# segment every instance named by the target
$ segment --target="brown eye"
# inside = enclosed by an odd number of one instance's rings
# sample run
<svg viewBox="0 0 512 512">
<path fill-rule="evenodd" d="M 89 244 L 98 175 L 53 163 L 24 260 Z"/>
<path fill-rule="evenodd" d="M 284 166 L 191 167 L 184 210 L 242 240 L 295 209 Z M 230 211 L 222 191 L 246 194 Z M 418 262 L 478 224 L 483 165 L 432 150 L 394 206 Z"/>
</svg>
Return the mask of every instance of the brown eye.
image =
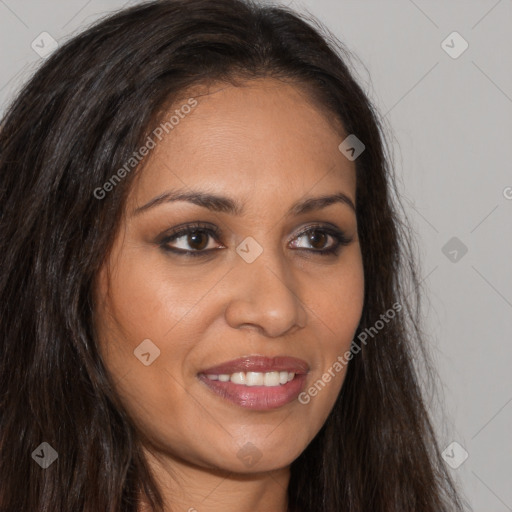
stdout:
<svg viewBox="0 0 512 512">
<path fill-rule="evenodd" d="M 188 239 L 187 241 L 190 247 L 195 250 L 201 250 L 205 248 L 208 244 L 209 236 L 206 232 L 202 231 L 195 231 L 188 234 Z"/>
<path fill-rule="evenodd" d="M 324 249 L 328 241 L 328 236 L 326 233 L 316 230 L 311 230 L 308 235 L 308 239 L 311 246 L 316 249 Z"/>
</svg>

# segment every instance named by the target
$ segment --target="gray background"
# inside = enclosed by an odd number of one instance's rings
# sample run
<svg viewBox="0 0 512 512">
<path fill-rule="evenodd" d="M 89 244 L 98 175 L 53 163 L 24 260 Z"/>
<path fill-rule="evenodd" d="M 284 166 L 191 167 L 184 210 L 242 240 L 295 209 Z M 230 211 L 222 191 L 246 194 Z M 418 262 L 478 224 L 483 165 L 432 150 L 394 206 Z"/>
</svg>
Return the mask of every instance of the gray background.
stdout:
<svg viewBox="0 0 512 512">
<path fill-rule="evenodd" d="M 476 512 L 512 512 L 512 312 L 512 64 L 512 0 L 466 1 L 417 0 L 376 1 L 368 0 L 310 0 L 285 3 L 293 8 L 310 11 L 328 26 L 360 60 L 353 62 L 363 86 L 378 107 L 392 133 L 396 172 L 402 178 L 401 194 L 418 239 L 426 297 L 426 326 L 442 384 L 449 421 L 436 420 L 443 449 L 456 440 L 470 455 L 457 469 L 450 469 Z M 30 46 L 45 31 L 61 44 L 101 16 L 137 1 L 105 0 L 42 1 L 28 0 L 0 0 L 0 109 L 3 114 L 7 104 L 43 60 Z M 458 58 L 451 58 L 440 44 L 455 30 L 470 44 Z M 457 53 L 463 46 L 453 36 L 445 42 Z M 455 245 L 442 249 L 452 237 L 458 237 Z M 448 452 L 452 461 L 461 456 L 457 450 Z M 462 255 L 462 243 L 468 251 Z"/>
</svg>

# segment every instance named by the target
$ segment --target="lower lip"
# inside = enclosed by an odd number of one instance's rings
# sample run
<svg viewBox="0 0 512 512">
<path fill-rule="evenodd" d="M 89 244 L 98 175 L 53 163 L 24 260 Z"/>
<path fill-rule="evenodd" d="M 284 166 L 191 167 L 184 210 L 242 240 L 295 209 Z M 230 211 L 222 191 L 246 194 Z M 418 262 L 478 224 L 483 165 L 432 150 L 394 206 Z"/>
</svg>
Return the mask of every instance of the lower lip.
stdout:
<svg viewBox="0 0 512 512">
<path fill-rule="evenodd" d="M 306 378 L 306 374 L 296 374 L 293 380 L 282 385 L 269 387 L 263 386 L 248 386 L 236 384 L 229 382 L 214 381 L 209 379 L 201 373 L 198 378 L 203 382 L 215 393 L 225 399 L 243 408 L 255 410 L 272 410 L 283 406 L 295 400 L 304 388 Z"/>
</svg>

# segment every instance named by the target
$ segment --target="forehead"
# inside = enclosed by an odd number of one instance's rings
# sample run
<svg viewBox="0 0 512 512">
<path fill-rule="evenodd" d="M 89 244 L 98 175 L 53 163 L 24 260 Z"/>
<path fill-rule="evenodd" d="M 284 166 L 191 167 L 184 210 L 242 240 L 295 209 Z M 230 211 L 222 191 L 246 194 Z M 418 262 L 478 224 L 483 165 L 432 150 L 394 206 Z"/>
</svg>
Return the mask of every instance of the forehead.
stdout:
<svg viewBox="0 0 512 512">
<path fill-rule="evenodd" d="M 355 202 L 355 166 L 340 153 L 338 147 L 344 136 L 336 120 L 312 101 L 301 88 L 273 79 L 261 79 L 245 83 L 238 87 L 226 84 L 216 84 L 207 91 L 201 90 L 177 102 L 163 115 L 162 123 L 174 116 L 172 128 L 161 140 L 153 136 L 156 145 L 134 185 L 133 200 L 140 205 L 157 194 L 175 187 L 200 186 L 214 192 L 226 193 L 236 188 L 237 195 L 249 200 L 257 192 L 264 192 L 269 199 L 278 200 L 287 195 L 301 195 L 312 190 L 329 193 L 335 187 L 345 191 Z M 198 102 L 194 108 L 182 110 L 179 118 L 175 114 L 192 97 Z"/>
</svg>

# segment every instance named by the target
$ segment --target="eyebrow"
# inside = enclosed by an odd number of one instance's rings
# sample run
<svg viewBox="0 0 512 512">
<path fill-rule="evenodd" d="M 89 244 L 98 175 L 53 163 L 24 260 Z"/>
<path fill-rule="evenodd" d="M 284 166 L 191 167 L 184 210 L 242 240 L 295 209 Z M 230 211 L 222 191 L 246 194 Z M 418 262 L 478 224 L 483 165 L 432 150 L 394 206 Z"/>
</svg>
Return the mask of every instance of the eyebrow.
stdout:
<svg viewBox="0 0 512 512">
<path fill-rule="evenodd" d="M 222 196 L 200 191 L 187 191 L 178 190 L 166 192 L 154 198 L 147 203 L 135 209 L 132 215 L 138 215 L 155 207 L 165 203 L 180 201 L 185 201 L 208 209 L 215 212 L 227 213 L 233 215 L 242 216 L 245 209 L 243 205 L 228 197 Z M 336 203 L 344 204 L 350 207 L 355 214 L 356 210 L 354 203 L 351 198 L 342 192 L 333 194 L 307 198 L 294 203 L 287 214 L 287 216 L 304 214 L 314 210 L 319 210 Z"/>
</svg>

